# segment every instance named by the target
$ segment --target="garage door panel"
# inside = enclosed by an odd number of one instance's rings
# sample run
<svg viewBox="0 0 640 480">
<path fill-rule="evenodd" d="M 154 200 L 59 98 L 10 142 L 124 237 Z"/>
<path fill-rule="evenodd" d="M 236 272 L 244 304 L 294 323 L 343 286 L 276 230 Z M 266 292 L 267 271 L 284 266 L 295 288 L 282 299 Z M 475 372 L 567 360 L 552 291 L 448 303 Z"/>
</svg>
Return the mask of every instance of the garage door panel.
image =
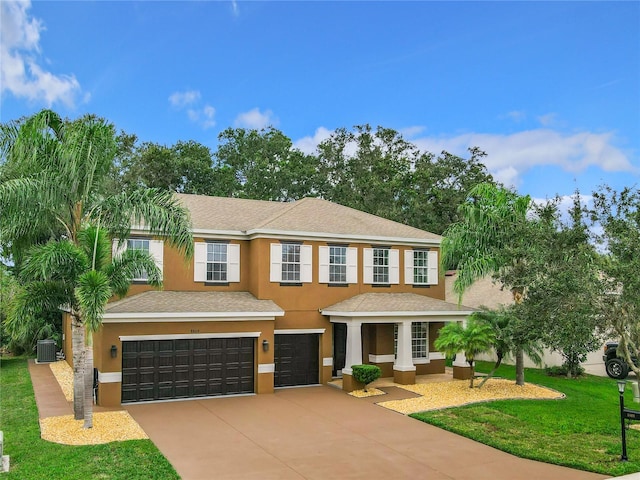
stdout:
<svg viewBox="0 0 640 480">
<path fill-rule="evenodd" d="M 255 340 L 251 338 L 217 338 L 213 339 L 185 339 L 123 342 L 122 403 L 202 396 L 212 396 L 254 392 L 254 358 Z"/>
</svg>

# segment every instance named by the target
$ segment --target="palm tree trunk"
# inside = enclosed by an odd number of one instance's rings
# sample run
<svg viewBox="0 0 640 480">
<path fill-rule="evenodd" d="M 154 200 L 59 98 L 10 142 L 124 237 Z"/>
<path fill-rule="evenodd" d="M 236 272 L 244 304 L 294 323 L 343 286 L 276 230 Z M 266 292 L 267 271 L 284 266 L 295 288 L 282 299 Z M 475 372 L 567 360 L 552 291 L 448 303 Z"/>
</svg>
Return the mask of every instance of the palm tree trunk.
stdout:
<svg viewBox="0 0 640 480">
<path fill-rule="evenodd" d="M 518 347 L 516 351 L 516 385 L 523 386 L 524 384 L 524 352 L 522 347 Z"/>
<path fill-rule="evenodd" d="M 86 346 L 85 370 L 84 379 L 84 423 L 83 428 L 92 428 L 93 404 L 93 384 L 94 380 L 93 369 L 93 348 L 89 339 L 88 341 L 89 345 Z M 92 332 L 87 332 L 86 335 L 88 339 L 92 337 Z"/>
<path fill-rule="evenodd" d="M 85 330 L 77 313 L 72 309 L 71 313 L 72 341 L 73 371 L 73 379 L 74 393 L 73 400 L 74 418 L 81 421 L 84 417 L 84 407 L 83 403 L 84 391 L 85 353 L 84 347 L 85 341 Z"/>
<path fill-rule="evenodd" d="M 475 367 L 475 363 L 472 359 L 472 361 L 468 361 L 468 362 L 470 366 L 470 384 L 469 388 L 473 389 L 474 387 Z"/>
<path fill-rule="evenodd" d="M 490 373 L 486 376 L 485 377 L 478 386 L 479 390 L 488 380 L 488 379 L 492 378 L 495 373 L 500 366 L 503 358 L 503 355 L 498 353 L 497 356 L 497 360 L 493 368 Z"/>
</svg>

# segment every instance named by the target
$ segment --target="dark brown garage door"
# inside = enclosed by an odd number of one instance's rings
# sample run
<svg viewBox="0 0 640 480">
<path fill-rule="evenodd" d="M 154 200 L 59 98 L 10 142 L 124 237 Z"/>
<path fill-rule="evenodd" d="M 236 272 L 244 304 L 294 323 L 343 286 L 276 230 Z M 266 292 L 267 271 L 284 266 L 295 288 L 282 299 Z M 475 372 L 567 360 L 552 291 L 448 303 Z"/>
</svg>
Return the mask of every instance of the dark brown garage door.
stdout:
<svg viewBox="0 0 640 480">
<path fill-rule="evenodd" d="M 280 335 L 275 335 L 275 346 L 274 350 L 275 362 L 275 367 L 274 386 L 278 387 L 319 384 L 319 334 L 282 334 Z"/>
<path fill-rule="evenodd" d="M 124 341 L 122 347 L 122 403 L 250 393 L 254 393 L 254 338 L 204 338 L 202 339 L 183 339 Z"/>
</svg>

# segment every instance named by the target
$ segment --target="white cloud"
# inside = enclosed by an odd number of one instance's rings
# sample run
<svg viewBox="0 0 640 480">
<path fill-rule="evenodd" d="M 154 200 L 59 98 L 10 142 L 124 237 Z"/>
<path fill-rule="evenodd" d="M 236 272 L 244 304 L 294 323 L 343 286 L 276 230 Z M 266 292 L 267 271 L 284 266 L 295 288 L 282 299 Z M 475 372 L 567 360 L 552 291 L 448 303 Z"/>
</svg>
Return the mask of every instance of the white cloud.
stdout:
<svg viewBox="0 0 640 480">
<path fill-rule="evenodd" d="M 189 90 L 182 92 L 175 92 L 169 96 L 169 101 L 172 106 L 178 108 L 182 108 L 186 106 L 191 105 L 199 101 L 201 97 L 200 92 L 195 90 Z"/>
<path fill-rule="evenodd" d="M 239 6 L 237 1 L 236 0 L 232 0 L 231 2 L 232 12 L 235 17 L 238 17 L 240 13 L 239 10 Z"/>
<path fill-rule="evenodd" d="M 255 108 L 249 111 L 239 114 L 234 121 L 235 127 L 240 127 L 259 130 L 277 124 L 277 119 L 273 116 L 273 112 L 269 109 L 264 112 L 260 112 L 259 108 Z"/>
<path fill-rule="evenodd" d="M 80 84 L 74 75 L 52 73 L 41 66 L 42 61 L 39 57 L 40 51 L 40 33 L 44 28 L 41 21 L 30 16 L 28 11 L 31 7 L 30 0 L 13 1 L 9 0 L 1 0 L 0 5 L 0 80 L 1 92 L 9 92 L 18 98 L 25 98 L 33 102 L 44 102 L 48 108 L 55 103 L 61 103 L 71 108 L 75 105 L 76 100 L 81 91 Z M 84 100 L 88 98 L 85 93 Z"/>
<path fill-rule="evenodd" d="M 557 115 L 554 113 L 550 113 L 536 117 L 542 126 L 547 127 L 553 126 L 553 125 L 557 123 Z"/>
<path fill-rule="evenodd" d="M 424 132 L 425 128 L 424 126 L 411 126 L 399 130 L 400 134 L 407 139 L 410 139 Z"/>
<path fill-rule="evenodd" d="M 180 110 L 186 108 L 187 116 L 191 122 L 199 124 L 204 130 L 211 128 L 216 125 L 215 118 L 216 109 L 212 106 L 206 103 L 201 109 L 199 106 L 201 94 L 198 90 L 189 90 L 182 92 L 175 92 L 168 97 L 169 101 L 172 106 Z"/>
<path fill-rule="evenodd" d="M 567 134 L 548 129 L 535 129 L 507 135 L 471 133 L 450 137 L 424 137 L 412 140 L 421 150 L 438 153 L 444 150 L 462 156 L 467 155 L 467 148 L 477 146 L 489 154 L 483 160 L 489 171 L 508 186 L 518 186 L 522 175 L 533 167 L 554 165 L 573 173 L 580 173 L 592 165 L 608 172 L 630 172 L 639 173 L 640 169 L 632 164 L 625 154 L 613 144 L 614 133 L 602 133 L 582 132 Z"/>
<path fill-rule="evenodd" d="M 527 116 L 525 112 L 521 111 L 510 111 L 500 117 L 502 118 L 506 118 L 511 120 L 514 122 L 519 123 L 525 120 Z"/>
<path fill-rule="evenodd" d="M 313 136 L 307 136 L 293 142 L 294 147 L 307 154 L 312 154 L 316 151 L 317 145 L 331 136 L 333 132 L 329 130 L 324 127 L 318 127 Z"/>
</svg>

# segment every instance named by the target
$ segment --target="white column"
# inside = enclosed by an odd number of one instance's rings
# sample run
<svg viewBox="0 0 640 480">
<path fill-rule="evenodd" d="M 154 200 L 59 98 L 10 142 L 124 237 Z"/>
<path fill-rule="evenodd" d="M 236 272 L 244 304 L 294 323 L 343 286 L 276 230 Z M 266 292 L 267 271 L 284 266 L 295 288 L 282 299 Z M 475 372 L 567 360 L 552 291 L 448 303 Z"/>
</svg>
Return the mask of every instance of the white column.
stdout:
<svg viewBox="0 0 640 480">
<path fill-rule="evenodd" d="M 458 352 L 454 361 L 453 362 L 453 366 L 460 367 L 469 367 L 469 365 L 467 362 L 464 352 Z M 463 328 L 466 328 L 466 318 L 464 321 L 460 322 Z"/>
<path fill-rule="evenodd" d="M 398 327 L 397 351 L 396 360 L 393 369 L 399 371 L 415 371 L 416 367 L 413 365 L 412 356 L 412 342 L 411 321 L 409 320 L 396 323 Z"/>
<path fill-rule="evenodd" d="M 361 329 L 362 321 L 346 321 L 347 329 L 347 333 L 345 366 L 342 370 L 343 374 L 352 375 L 352 366 L 362 364 L 362 338 Z"/>
</svg>

